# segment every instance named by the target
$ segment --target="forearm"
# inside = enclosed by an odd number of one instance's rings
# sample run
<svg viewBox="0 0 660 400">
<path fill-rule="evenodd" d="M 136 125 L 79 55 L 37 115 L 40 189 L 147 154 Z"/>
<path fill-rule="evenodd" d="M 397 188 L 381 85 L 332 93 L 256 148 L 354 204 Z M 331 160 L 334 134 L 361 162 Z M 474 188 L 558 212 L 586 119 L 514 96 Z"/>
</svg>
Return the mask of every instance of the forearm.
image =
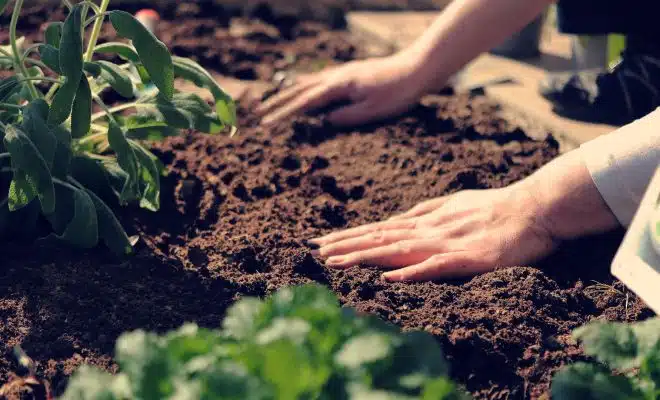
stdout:
<svg viewBox="0 0 660 400">
<path fill-rule="evenodd" d="M 439 16 L 429 29 L 412 45 L 400 53 L 417 64 L 418 75 L 424 82 L 424 88 L 427 92 L 438 89 L 444 85 L 447 79 L 480 54 L 493 48 L 524 27 L 543 11 L 554 0 L 454 0 Z"/>
<path fill-rule="evenodd" d="M 660 164 L 660 108 L 645 117 L 605 135 L 584 144 L 580 148 L 559 157 L 519 184 L 535 196 L 541 206 L 542 214 L 540 218 L 544 219 L 554 235 L 561 239 L 568 239 L 583 235 L 603 232 L 619 226 L 627 227 L 632 220 L 654 173 Z"/>
</svg>

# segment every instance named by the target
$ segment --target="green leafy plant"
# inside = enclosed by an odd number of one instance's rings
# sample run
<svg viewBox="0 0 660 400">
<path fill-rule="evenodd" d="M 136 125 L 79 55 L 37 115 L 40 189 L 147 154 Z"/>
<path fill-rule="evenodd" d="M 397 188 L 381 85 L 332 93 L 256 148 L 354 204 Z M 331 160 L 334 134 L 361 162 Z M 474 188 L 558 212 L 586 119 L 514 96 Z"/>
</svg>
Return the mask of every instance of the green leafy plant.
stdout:
<svg viewBox="0 0 660 400">
<path fill-rule="evenodd" d="M 194 129 L 201 132 L 216 133 L 226 130 L 235 133 L 236 113 L 233 101 L 203 68 L 191 60 L 172 56 L 165 45 L 129 13 L 121 11 L 107 11 L 109 0 L 102 0 L 99 5 L 88 0 L 73 4 L 68 1 L 69 13 L 65 21 L 50 23 L 45 31 L 44 42 L 22 49 L 24 40 L 15 34 L 23 0 L 15 0 L 9 29 L 10 44 L 0 47 L 0 67 L 13 68 L 14 74 L 0 82 L 0 188 L 7 196 L 0 196 L 0 234 L 33 232 L 40 213 L 52 225 L 52 234 L 40 240 L 61 241 L 85 248 L 95 247 L 101 240 L 117 254 L 131 253 L 132 247 L 126 233 L 105 201 L 114 197 L 121 204 L 138 203 L 141 207 L 154 211 L 159 210 L 160 178 L 164 170 L 158 159 L 140 142 L 144 139 L 154 140 L 177 134 L 180 129 Z M 175 76 L 186 79 L 210 91 L 216 101 L 214 108 L 196 94 L 178 92 L 174 87 Z M 106 17 L 118 35 L 129 41 L 96 44 Z M 126 103 L 105 105 L 101 97 L 110 89 L 126 99 Z M 95 60 L 95 55 L 111 56 L 122 61 L 117 64 L 103 60 Z M 8 1 L 0 0 L 0 12 L 4 11 Z M 101 111 L 93 114 L 93 104 L 97 104 Z M 38 58 L 30 57 L 36 52 L 40 53 Z M 88 36 L 86 51 L 84 40 Z"/>
<path fill-rule="evenodd" d="M 553 379 L 552 388 L 553 398 L 586 400 L 591 399 L 632 399 L 653 400 L 660 399 L 660 319 L 656 318 L 633 324 L 601 322 L 596 322 L 577 329 L 574 333 L 575 338 L 583 343 L 586 354 L 594 358 L 599 363 L 578 363 L 570 365 L 559 372 Z"/>
<path fill-rule="evenodd" d="M 116 343 L 116 356 L 121 372 L 114 376 L 90 367 L 82 367 L 72 377 L 62 398 L 69 400 L 96 399 L 301 399 L 423 399 L 427 400 L 456 399 L 465 397 L 447 377 L 447 368 L 441 350 L 432 336 L 423 332 L 402 333 L 396 328 L 372 317 L 358 316 L 352 309 L 342 309 L 333 293 L 318 284 L 283 288 L 264 301 L 252 298 L 242 299 L 229 308 L 221 330 L 210 330 L 188 325 L 162 336 L 144 331 L 123 334 Z"/>
</svg>

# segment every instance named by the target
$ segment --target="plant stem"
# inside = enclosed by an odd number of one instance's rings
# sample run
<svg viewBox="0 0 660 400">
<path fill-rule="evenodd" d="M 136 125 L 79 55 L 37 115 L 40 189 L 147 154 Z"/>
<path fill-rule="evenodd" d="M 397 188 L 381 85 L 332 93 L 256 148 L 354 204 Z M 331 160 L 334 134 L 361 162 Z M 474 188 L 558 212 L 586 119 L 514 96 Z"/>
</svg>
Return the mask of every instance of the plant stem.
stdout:
<svg viewBox="0 0 660 400">
<path fill-rule="evenodd" d="M 59 84 L 63 83 L 63 81 L 55 78 L 45 77 L 31 77 L 27 78 L 23 78 L 18 81 L 20 82 L 24 82 L 41 81 L 50 82 Z"/>
<path fill-rule="evenodd" d="M 92 115 L 91 120 L 94 121 L 104 117 L 108 114 L 111 114 L 122 111 L 132 108 L 149 107 L 153 107 L 152 105 L 148 104 L 134 102 L 130 103 L 123 104 L 110 108 L 104 109 L 104 111 L 96 113 Z"/>
<path fill-rule="evenodd" d="M 105 14 L 109 4 L 109 0 L 102 0 L 102 3 L 100 7 L 93 5 L 93 9 L 98 14 L 93 18 L 96 18 L 86 53 L 84 57 L 84 61 L 91 61 L 98 38 L 102 27 Z M 54 84 L 49 90 L 46 95 L 46 99 L 49 100 L 53 97 L 56 91 L 59 88 L 60 84 Z M 65 1 L 70 9 L 71 9 L 71 4 L 67 1 Z M 101 18 L 97 18 L 100 14 Z M 92 2 L 85 2 L 88 3 Z"/>
<path fill-rule="evenodd" d="M 84 60 L 89 62 L 92 58 L 96 45 L 104 20 L 104 15 L 95 21 L 93 28 L 88 45 Z M 107 10 L 110 0 L 102 0 L 99 11 L 102 16 Z"/>
<path fill-rule="evenodd" d="M 110 121 L 115 124 L 119 125 L 117 121 L 112 114 L 112 109 L 108 108 L 108 107 L 98 95 L 96 95 L 92 94 L 93 100 L 104 110 L 103 112 L 92 115 L 92 121 L 94 121 L 94 115 L 97 115 L 101 114 L 101 117 L 106 116 L 107 116 Z M 118 108 L 122 106 L 118 106 L 114 108 Z M 127 106 L 128 104 L 124 105 L 123 106 Z"/>
<path fill-rule="evenodd" d="M 58 184 L 62 186 L 70 189 L 74 191 L 79 190 L 79 189 L 67 182 L 61 180 L 57 178 L 53 177 L 52 179 L 53 183 Z"/>
<path fill-rule="evenodd" d="M 21 110 L 22 108 L 23 107 L 18 105 L 6 103 L 0 103 L 0 109 L 6 109 Z"/>
<path fill-rule="evenodd" d="M 86 28 L 88 26 L 93 22 L 95 22 L 99 20 L 100 17 L 101 19 L 108 15 L 107 11 L 103 13 L 98 13 L 92 17 L 91 17 L 87 19 L 83 22 L 83 26 Z"/>
<path fill-rule="evenodd" d="M 105 132 L 100 132 L 95 134 L 89 135 L 82 138 L 76 142 L 80 145 L 81 144 L 84 144 L 90 141 L 93 141 L 97 139 L 107 135 L 107 132 L 103 131 Z"/>
<path fill-rule="evenodd" d="M 38 44 L 34 44 L 27 48 L 24 52 L 20 60 L 21 60 L 22 63 L 28 57 L 31 52 L 37 49 L 39 49 L 37 48 L 43 44 L 39 43 Z"/>
<path fill-rule="evenodd" d="M 84 155 L 90 158 L 95 159 L 101 161 L 114 161 L 114 158 L 109 156 L 104 156 L 97 154 L 89 152 L 83 152 Z"/>
<path fill-rule="evenodd" d="M 50 101 L 54 95 L 56 91 L 59 87 L 61 85 L 57 84 L 53 84 L 45 96 L 47 101 Z"/>
<path fill-rule="evenodd" d="M 85 187 L 74 178 L 72 176 L 68 175 L 66 179 L 81 190 L 85 190 Z"/>
<path fill-rule="evenodd" d="M 16 0 L 10 24 L 10 41 L 14 55 L 14 59 L 15 67 L 26 77 L 30 77 L 25 66 L 21 61 L 16 40 L 16 29 L 19 17 L 23 4 L 23 0 Z M 35 87 L 31 82 L 28 82 L 28 88 L 31 95 L 33 99 L 39 98 L 39 93 Z"/>
<path fill-rule="evenodd" d="M 95 14 L 100 14 L 101 12 L 101 10 L 98 5 L 97 5 L 91 1 L 85 1 L 85 5 L 86 4 L 92 8 L 94 10 Z"/>
</svg>

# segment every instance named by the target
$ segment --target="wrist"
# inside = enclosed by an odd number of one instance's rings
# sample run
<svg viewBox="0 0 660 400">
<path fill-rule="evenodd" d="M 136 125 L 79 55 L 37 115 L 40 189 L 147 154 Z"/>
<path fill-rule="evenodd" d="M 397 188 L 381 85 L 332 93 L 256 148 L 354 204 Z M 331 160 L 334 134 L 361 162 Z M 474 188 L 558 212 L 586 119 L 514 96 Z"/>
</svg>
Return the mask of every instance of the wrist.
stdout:
<svg viewBox="0 0 660 400">
<path fill-rule="evenodd" d="M 537 205 L 537 219 L 545 226 L 552 237 L 558 240 L 568 240 L 587 235 L 607 232 L 618 227 L 619 223 L 603 199 L 595 185 L 588 170 L 582 161 L 578 151 L 574 151 L 561 156 L 518 184 L 533 198 Z"/>
<path fill-rule="evenodd" d="M 419 50 L 414 46 L 410 46 L 394 55 L 397 61 L 406 65 L 409 75 L 410 84 L 418 97 L 439 92 L 445 85 L 450 75 L 443 72 L 442 65 L 437 65 L 437 61 L 426 52 Z"/>
</svg>

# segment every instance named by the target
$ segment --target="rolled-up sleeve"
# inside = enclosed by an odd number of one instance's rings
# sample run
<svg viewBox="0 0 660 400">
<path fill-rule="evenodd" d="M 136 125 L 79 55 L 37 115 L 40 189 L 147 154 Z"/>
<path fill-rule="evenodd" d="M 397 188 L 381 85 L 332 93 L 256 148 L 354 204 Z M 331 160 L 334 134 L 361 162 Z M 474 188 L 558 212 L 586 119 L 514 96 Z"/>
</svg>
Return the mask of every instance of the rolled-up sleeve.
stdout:
<svg viewBox="0 0 660 400">
<path fill-rule="evenodd" d="M 595 184 L 602 197 L 623 227 L 628 227 L 632 220 L 640 204 L 648 185 L 660 163 L 660 107 L 647 116 L 607 134 L 582 145 L 579 150 Z"/>
</svg>

